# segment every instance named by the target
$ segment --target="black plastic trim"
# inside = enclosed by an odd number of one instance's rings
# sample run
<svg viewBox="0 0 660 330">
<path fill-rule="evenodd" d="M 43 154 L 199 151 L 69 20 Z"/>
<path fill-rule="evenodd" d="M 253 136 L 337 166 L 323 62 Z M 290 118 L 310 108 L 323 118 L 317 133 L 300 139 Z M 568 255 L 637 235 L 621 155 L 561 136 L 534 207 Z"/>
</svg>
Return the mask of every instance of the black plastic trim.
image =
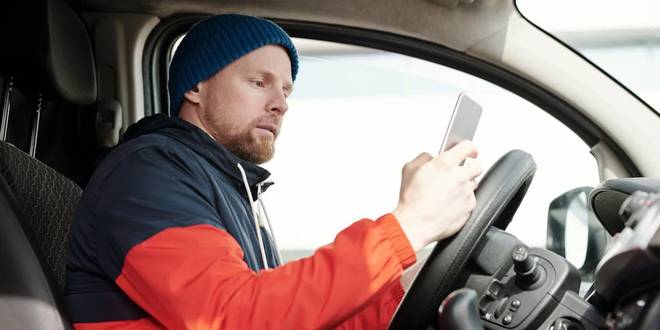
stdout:
<svg viewBox="0 0 660 330">
<path fill-rule="evenodd" d="M 293 37 L 308 38 L 357 45 L 407 55 L 449 67 L 483 79 L 510 91 L 536 105 L 561 122 L 574 132 L 590 147 L 602 141 L 613 151 L 630 175 L 634 177 L 641 176 L 641 172 L 619 145 L 589 119 L 563 100 L 532 82 L 520 76 L 489 63 L 452 49 L 429 42 L 409 37 L 384 32 L 319 23 L 272 19 L 279 24 Z M 163 51 L 168 49 L 176 37 L 184 33 L 197 21 L 209 15 L 190 15 L 174 17 L 162 21 L 149 38 L 145 52 L 145 114 L 156 113 L 157 106 L 168 103 L 165 80 L 156 86 L 162 75 L 166 77 L 167 63 L 162 63 Z M 150 93 L 153 86 L 158 92 L 159 96 L 158 100 Z"/>
</svg>

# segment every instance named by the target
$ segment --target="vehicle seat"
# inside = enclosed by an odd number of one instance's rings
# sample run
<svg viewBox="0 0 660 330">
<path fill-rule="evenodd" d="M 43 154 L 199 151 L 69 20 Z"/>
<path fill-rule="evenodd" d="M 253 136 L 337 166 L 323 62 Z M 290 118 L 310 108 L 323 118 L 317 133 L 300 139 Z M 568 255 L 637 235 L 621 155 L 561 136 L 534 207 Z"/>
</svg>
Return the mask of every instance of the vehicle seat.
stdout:
<svg viewBox="0 0 660 330">
<path fill-rule="evenodd" d="M 35 158 L 37 134 L 31 134 L 30 155 L 9 143 L 0 140 L 0 317 L 2 329 L 70 329 L 61 301 L 64 284 L 69 230 L 82 190 L 72 181 Z M 63 0 L 45 0 L 41 1 L 11 1 L 4 6 L 0 18 L 0 32 L 4 37 L 3 44 L 8 46 L 0 53 L 0 75 L 3 87 L 0 102 L 3 121 L 30 111 L 36 114 L 48 104 L 57 103 L 60 110 L 71 110 L 92 104 L 97 96 L 96 79 L 91 45 L 85 25 L 73 9 Z M 21 107 L 12 102 L 12 95 L 30 98 L 35 102 L 24 102 Z M 31 130 L 39 132 L 38 114 Z M 0 128 L 0 139 L 7 136 L 6 126 Z"/>
<path fill-rule="evenodd" d="M 64 281 L 66 256 L 68 248 L 68 235 L 74 212 L 82 191 L 77 185 L 44 164 L 5 142 L 0 142 L 0 252 L 0 319 L 3 320 L 2 329 L 68 329 L 63 307 L 60 302 Z"/>
</svg>

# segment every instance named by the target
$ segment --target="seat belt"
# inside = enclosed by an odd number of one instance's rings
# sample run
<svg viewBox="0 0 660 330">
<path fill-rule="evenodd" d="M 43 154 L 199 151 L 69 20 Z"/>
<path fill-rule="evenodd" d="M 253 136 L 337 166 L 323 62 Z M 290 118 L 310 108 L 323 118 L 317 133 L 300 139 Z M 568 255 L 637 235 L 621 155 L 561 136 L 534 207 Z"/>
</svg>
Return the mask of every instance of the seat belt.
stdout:
<svg viewBox="0 0 660 330">
<path fill-rule="evenodd" d="M 34 158 L 36 158 L 36 154 L 37 142 L 39 127 L 40 118 L 42 107 L 43 102 L 43 98 L 42 93 L 39 93 L 37 99 L 37 108 L 34 116 L 31 135 L 30 144 L 29 155 Z"/>
<path fill-rule="evenodd" d="M 0 141 L 6 141 L 7 135 L 8 126 L 10 110 L 10 105 L 11 95 L 13 87 L 13 76 L 10 76 L 8 80 L 5 83 L 3 90 L 4 91 L 2 107 L 2 120 L 0 123 Z"/>
</svg>

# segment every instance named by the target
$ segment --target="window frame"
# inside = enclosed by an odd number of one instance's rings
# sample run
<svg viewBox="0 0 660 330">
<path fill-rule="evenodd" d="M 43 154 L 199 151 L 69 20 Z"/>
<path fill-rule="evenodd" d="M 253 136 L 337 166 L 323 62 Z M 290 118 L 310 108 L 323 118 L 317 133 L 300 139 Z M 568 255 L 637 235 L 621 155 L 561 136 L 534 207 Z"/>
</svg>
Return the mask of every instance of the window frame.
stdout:
<svg viewBox="0 0 660 330">
<path fill-rule="evenodd" d="M 633 91 L 607 71 L 602 68 L 588 57 L 582 54 L 579 48 L 570 44 L 549 32 L 533 21 L 531 20 L 521 11 L 517 0 L 514 0 L 514 7 L 518 14 L 527 22 L 543 33 L 557 42 L 588 63 L 610 79 L 623 89 L 634 97 L 648 108 L 659 116 L 660 116 L 660 109 L 656 109 L 650 105 L 647 101 L 639 96 Z M 641 176 L 641 174 L 635 174 L 634 176 Z"/>
<path fill-rule="evenodd" d="M 630 158 L 616 142 L 592 121 L 556 95 L 528 80 L 516 74 L 482 60 L 443 46 L 426 41 L 385 32 L 311 22 L 275 19 L 271 19 L 281 26 L 293 37 L 321 40 L 377 49 L 417 58 L 455 69 L 494 84 L 513 93 L 535 105 L 562 123 L 572 131 L 590 148 L 601 141 L 610 148 L 631 176 L 641 176 L 640 171 Z M 162 20 L 148 37 L 143 56 L 143 74 L 145 105 L 145 116 L 161 112 L 162 106 L 169 103 L 167 91 L 167 76 L 168 68 L 167 57 L 176 38 L 185 32 L 197 22 L 210 15 L 180 15 Z"/>
</svg>

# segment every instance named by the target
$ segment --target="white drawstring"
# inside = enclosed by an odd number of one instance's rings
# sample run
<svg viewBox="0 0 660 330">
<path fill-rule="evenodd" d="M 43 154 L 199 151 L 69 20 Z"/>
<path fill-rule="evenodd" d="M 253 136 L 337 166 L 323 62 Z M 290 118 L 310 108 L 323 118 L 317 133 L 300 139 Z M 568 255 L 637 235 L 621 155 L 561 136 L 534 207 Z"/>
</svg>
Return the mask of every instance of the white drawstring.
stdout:
<svg viewBox="0 0 660 330">
<path fill-rule="evenodd" d="M 273 245 L 276 252 L 278 256 L 278 260 L 279 259 L 281 263 L 283 259 L 278 246 L 275 233 L 271 224 L 263 199 L 263 197 L 261 197 L 262 191 L 262 187 L 265 182 L 262 182 L 257 185 L 258 189 L 258 200 L 260 207 L 261 210 L 263 210 L 263 214 L 266 220 L 271 237 L 273 241 Z M 261 212 L 260 215 L 261 217 Z"/>
<path fill-rule="evenodd" d="M 255 208 L 255 201 L 253 200 L 246 174 L 241 164 L 237 163 L 240 172 L 243 180 L 250 204 L 251 210 L 253 215 L 255 227 L 257 234 L 262 259 L 263 263 L 265 269 L 269 269 L 263 241 L 260 228 L 260 220 L 258 216 L 257 212 Z"/>
</svg>

